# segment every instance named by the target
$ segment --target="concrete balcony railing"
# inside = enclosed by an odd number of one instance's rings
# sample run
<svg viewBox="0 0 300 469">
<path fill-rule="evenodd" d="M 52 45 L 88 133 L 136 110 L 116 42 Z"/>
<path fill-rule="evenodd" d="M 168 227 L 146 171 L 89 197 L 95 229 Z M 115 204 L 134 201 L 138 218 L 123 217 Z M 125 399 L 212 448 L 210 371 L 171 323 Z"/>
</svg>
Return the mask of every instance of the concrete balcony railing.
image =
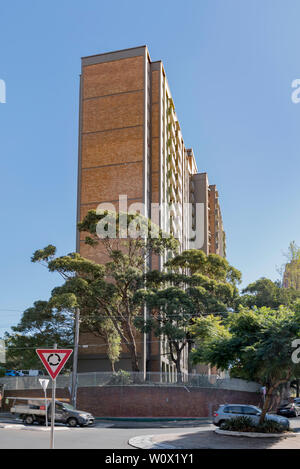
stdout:
<svg viewBox="0 0 300 469">
<path fill-rule="evenodd" d="M 168 149 L 171 154 L 174 155 L 176 154 L 175 143 L 174 144 L 174 139 L 170 138 L 169 138 L 167 142 Z"/>
<path fill-rule="evenodd" d="M 169 201 L 171 202 L 175 202 L 176 200 L 176 195 L 174 187 L 171 184 L 168 188 Z"/>
<path fill-rule="evenodd" d="M 170 138 L 174 140 L 175 140 L 176 136 L 174 123 L 172 122 L 171 121 L 168 125 L 168 134 L 169 138 Z"/>
<path fill-rule="evenodd" d="M 176 163 L 174 155 L 170 153 L 168 156 L 168 163 L 169 169 L 175 172 L 176 172 Z"/>
</svg>

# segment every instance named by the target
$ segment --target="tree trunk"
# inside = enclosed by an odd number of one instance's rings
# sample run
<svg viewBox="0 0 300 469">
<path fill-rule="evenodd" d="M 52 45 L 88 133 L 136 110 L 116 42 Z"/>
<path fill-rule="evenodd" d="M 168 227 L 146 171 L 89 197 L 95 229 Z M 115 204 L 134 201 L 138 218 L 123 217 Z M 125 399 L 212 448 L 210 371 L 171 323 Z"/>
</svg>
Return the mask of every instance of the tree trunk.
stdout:
<svg viewBox="0 0 300 469">
<path fill-rule="evenodd" d="M 136 354 L 132 354 L 131 359 L 132 367 L 132 371 L 134 372 L 138 372 L 140 371 L 138 361 Z"/>
<path fill-rule="evenodd" d="M 181 354 L 180 354 L 175 363 L 176 364 L 177 376 L 177 383 L 182 383 L 182 379 L 181 366 L 180 360 Z"/>
<path fill-rule="evenodd" d="M 266 395 L 265 401 L 263 407 L 262 412 L 260 416 L 259 424 L 261 424 L 264 422 L 265 416 L 269 408 L 271 399 L 272 398 L 273 388 L 269 388 Z"/>
<path fill-rule="evenodd" d="M 192 348 L 194 343 L 189 339 L 188 342 L 188 373 L 191 374 L 192 372 L 192 367 L 191 358 L 190 360 Z"/>
<path fill-rule="evenodd" d="M 140 371 L 138 361 L 137 351 L 135 337 L 131 327 L 131 323 L 127 322 L 125 327 L 127 332 L 128 337 L 129 347 L 128 348 L 131 356 L 132 370 L 134 372 L 138 372 Z"/>
<path fill-rule="evenodd" d="M 262 411 L 259 422 L 260 424 L 264 422 L 265 416 L 270 406 L 271 401 L 273 392 L 276 388 L 277 389 L 280 384 L 286 383 L 289 381 L 291 374 L 291 372 L 289 372 L 286 378 L 287 379 L 283 379 L 274 384 L 267 390 L 266 397 Z"/>
<path fill-rule="evenodd" d="M 135 345 L 135 343 L 131 343 L 133 344 L 128 344 L 127 347 L 128 350 L 130 355 L 132 372 L 138 372 L 140 371 L 139 366 L 137 353 Z"/>
</svg>

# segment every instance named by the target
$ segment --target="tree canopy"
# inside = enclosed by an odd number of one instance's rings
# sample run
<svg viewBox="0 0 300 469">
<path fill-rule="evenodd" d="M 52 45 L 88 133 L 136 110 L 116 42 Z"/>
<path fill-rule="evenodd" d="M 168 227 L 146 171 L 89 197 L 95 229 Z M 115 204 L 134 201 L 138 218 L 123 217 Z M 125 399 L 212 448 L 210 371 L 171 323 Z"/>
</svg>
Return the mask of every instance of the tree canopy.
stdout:
<svg viewBox="0 0 300 469">
<path fill-rule="evenodd" d="M 55 343 L 59 343 L 63 347 L 72 347 L 74 334 L 73 321 L 72 313 L 68 310 L 61 309 L 60 312 L 54 308 L 46 301 L 36 301 L 33 306 L 24 311 L 22 318 L 17 326 L 12 326 L 12 333 L 6 333 L 4 337 L 6 344 L 6 367 L 14 369 L 40 369 L 41 365 L 40 360 L 35 352 L 35 348 L 46 347 L 52 347 Z M 71 365 L 70 361 L 67 366 Z"/>
<path fill-rule="evenodd" d="M 289 382 L 292 378 L 299 376 L 300 366 L 292 358 L 294 350 L 293 341 L 300 337 L 300 309 L 298 303 L 293 310 L 283 306 L 276 310 L 266 307 L 250 309 L 243 308 L 237 313 L 230 313 L 226 319 L 218 318 L 213 321 L 210 317 L 208 329 L 206 323 L 197 319 L 191 329 L 196 341 L 202 346 L 193 351 L 192 358 L 194 363 L 202 362 L 209 363 L 223 370 L 230 369 L 230 376 L 258 382 L 267 388 L 267 395 L 262 417 L 262 421 L 269 406 L 271 397 L 273 393 L 281 384 Z"/>
<path fill-rule="evenodd" d="M 224 314 L 234 305 L 238 294 L 236 284 L 241 278 L 240 272 L 232 267 L 226 260 L 217 255 L 207 255 L 203 252 L 198 250 L 189 250 L 177 255 L 166 263 L 167 272 L 152 271 L 146 277 L 145 289 L 138 291 L 136 297 L 140 297 L 146 302 L 150 316 L 146 319 L 138 317 L 136 323 L 144 332 L 152 331 L 158 337 L 163 336 L 167 341 L 169 348 L 169 356 L 175 365 L 180 379 L 182 368 L 182 352 L 187 345 L 189 351 L 193 342 L 189 327 L 193 318 L 218 312 Z"/>
<path fill-rule="evenodd" d="M 281 305 L 290 306 L 300 297 L 300 291 L 292 289 L 283 288 L 279 282 L 274 282 L 269 279 L 263 277 L 252 283 L 242 290 L 242 295 L 239 301 L 242 305 L 252 308 L 255 306 L 259 307 L 259 308 L 264 306 L 272 308 L 277 308 Z"/>
<path fill-rule="evenodd" d="M 56 251 L 55 247 L 50 245 L 43 249 L 37 250 L 32 257 L 32 261 L 44 264 L 50 272 L 57 272 L 64 278 L 64 283 L 53 290 L 49 303 L 59 311 L 79 308 L 81 315 L 81 332 L 88 331 L 105 340 L 107 353 L 112 363 L 112 368 L 118 359 L 122 343 L 128 351 L 131 359 L 132 371 L 139 371 L 139 366 L 134 319 L 143 313 L 143 299 L 136 296 L 136 292 L 145 286 L 147 267 L 147 260 L 153 254 L 160 254 L 166 251 L 175 253 L 179 243 L 171 236 L 165 234 L 147 219 L 139 214 L 127 214 L 104 211 L 98 213 L 92 209 L 79 225 L 79 230 L 86 234 L 85 242 L 96 249 L 99 243 L 106 253 L 107 262 L 100 264 L 84 258 L 77 253 L 73 253 L 60 257 L 55 257 Z M 131 233 L 130 237 L 122 238 L 124 230 Z M 103 237 L 98 238 L 100 229 Z"/>
</svg>

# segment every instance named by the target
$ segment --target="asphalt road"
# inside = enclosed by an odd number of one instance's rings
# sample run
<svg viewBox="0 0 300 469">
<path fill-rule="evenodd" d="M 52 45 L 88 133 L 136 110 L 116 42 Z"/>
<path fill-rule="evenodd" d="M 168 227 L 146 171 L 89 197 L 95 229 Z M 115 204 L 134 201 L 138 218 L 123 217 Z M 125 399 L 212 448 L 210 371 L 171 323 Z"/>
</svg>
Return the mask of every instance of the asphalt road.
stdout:
<svg viewBox="0 0 300 469">
<path fill-rule="evenodd" d="M 55 448 L 60 449 L 128 449 L 135 450 L 128 444 L 128 440 L 133 437 L 141 435 L 168 433 L 182 433 L 195 432 L 195 428 L 180 427 L 167 429 L 163 428 L 132 428 L 128 429 L 120 428 L 101 428 L 101 426 L 97 426 L 90 428 L 73 428 L 57 431 L 55 435 Z M 16 430 L 9 428 L 0 428 L 0 449 L 48 449 L 50 436 L 49 432 L 33 430 Z M 206 429 L 211 428 L 210 424 L 200 428 Z"/>
<path fill-rule="evenodd" d="M 107 427 L 108 424 L 101 423 L 89 428 L 68 428 L 62 427 L 55 435 L 55 448 L 60 449 L 134 449 L 127 444 L 130 438 L 143 435 L 180 434 L 185 434 L 199 432 L 203 433 L 203 437 L 206 431 L 210 434 L 215 427 L 205 422 L 197 427 L 186 427 L 176 426 L 176 428 L 149 428 L 149 426 L 141 427 L 141 423 L 138 428 L 111 428 Z M 37 426 L 35 430 L 29 429 L 24 430 L 9 428 L 0 428 L 0 449 L 48 449 L 50 436 L 49 432 L 41 431 Z M 295 431 L 300 432 L 300 418 L 295 419 L 291 419 L 291 425 Z"/>
</svg>

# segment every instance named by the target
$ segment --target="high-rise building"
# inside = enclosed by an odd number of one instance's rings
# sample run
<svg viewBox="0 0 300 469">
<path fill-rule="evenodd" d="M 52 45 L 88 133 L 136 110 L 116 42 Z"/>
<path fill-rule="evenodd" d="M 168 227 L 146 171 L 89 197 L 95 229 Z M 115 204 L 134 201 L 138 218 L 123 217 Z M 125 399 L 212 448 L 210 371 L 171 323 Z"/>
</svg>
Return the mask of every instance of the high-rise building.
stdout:
<svg viewBox="0 0 300 469">
<path fill-rule="evenodd" d="M 155 222 L 164 230 L 173 233 L 180 241 L 181 250 L 193 247 L 190 241 L 192 228 L 203 243 L 199 245 L 206 253 L 215 252 L 225 256 L 223 235 L 222 220 L 215 186 L 208 186 L 206 173 L 198 174 L 193 149 L 186 149 L 162 61 L 152 62 L 147 47 L 143 46 L 83 58 L 80 89 L 78 205 L 78 222 L 90 211 L 105 203 L 119 211 L 120 195 L 126 198 L 127 204 Z M 142 336 L 139 348 L 141 368 L 150 367 L 152 371 L 174 372 L 174 368 L 163 351 L 166 346 L 163 340 L 146 347 L 146 337 Z M 90 334 L 81 334 L 81 342 L 92 347 L 82 350 L 79 359 L 79 370 L 84 371 L 105 371 L 110 367 L 102 346 L 95 347 L 95 337 Z M 77 233 L 77 250 L 83 256 L 100 263 L 105 262 L 102 250 L 84 244 L 84 237 Z M 162 269 L 165 261 L 164 257 L 153 256 L 151 268 Z M 119 365 L 123 369 L 129 368 L 129 360 L 124 349 Z M 205 224 L 196 218 L 197 204 L 203 204 L 202 215 L 205 214 Z M 209 214 L 213 209 L 214 220 Z M 184 361 L 188 362 L 186 351 Z"/>
</svg>

